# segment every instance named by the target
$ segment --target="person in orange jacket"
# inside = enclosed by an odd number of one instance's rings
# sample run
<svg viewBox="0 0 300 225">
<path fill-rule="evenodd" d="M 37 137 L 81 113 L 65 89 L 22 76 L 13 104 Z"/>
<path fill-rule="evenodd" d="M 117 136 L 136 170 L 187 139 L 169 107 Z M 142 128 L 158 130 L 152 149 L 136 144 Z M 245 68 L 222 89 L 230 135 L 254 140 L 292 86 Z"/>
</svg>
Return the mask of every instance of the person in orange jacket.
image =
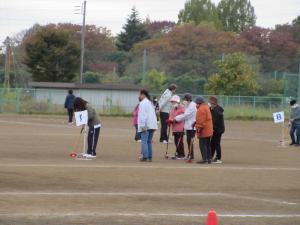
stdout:
<svg viewBox="0 0 300 225">
<path fill-rule="evenodd" d="M 212 160 L 212 156 L 211 152 L 210 141 L 213 134 L 213 128 L 212 117 L 210 109 L 208 105 L 205 101 L 203 97 L 200 96 L 195 99 L 195 102 L 197 105 L 196 124 L 195 124 L 198 140 L 199 138 L 199 144 L 202 157 L 202 161 L 197 162 L 197 163 L 202 164 L 210 164 Z"/>
</svg>

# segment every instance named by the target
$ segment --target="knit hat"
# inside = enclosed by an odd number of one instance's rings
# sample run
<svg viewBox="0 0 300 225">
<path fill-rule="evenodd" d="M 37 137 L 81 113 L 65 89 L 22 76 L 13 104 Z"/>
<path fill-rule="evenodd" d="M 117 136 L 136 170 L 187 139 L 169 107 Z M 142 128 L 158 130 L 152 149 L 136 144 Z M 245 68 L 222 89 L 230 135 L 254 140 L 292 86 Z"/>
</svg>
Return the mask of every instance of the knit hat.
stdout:
<svg viewBox="0 0 300 225">
<path fill-rule="evenodd" d="M 195 100 L 196 105 L 197 104 L 201 104 L 205 102 L 205 100 L 202 96 L 198 96 Z"/>
<path fill-rule="evenodd" d="M 218 100 L 216 96 L 210 96 L 209 98 L 209 102 L 216 105 L 218 104 Z"/>
<path fill-rule="evenodd" d="M 186 93 L 186 95 L 185 93 L 183 99 L 186 101 L 192 101 L 192 95 L 190 93 Z"/>
<path fill-rule="evenodd" d="M 170 102 L 173 102 L 180 103 L 180 97 L 177 95 L 175 95 L 171 97 Z"/>
</svg>

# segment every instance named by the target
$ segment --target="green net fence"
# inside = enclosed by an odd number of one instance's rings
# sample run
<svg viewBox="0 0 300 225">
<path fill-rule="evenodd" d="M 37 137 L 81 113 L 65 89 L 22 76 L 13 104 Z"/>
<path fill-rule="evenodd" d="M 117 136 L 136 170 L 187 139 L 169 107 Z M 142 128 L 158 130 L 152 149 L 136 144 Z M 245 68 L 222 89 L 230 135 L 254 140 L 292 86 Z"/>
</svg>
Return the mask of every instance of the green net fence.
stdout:
<svg viewBox="0 0 300 225">
<path fill-rule="evenodd" d="M 38 114 L 61 114 L 65 113 L 64 102 L 66 94 L 66 90 L 57 90 L 45 89 L 41 90 L 35 89 L 0 89 L 0 113 L 7 113 Z M 217 96 L 219 100 L 219 104 L 225 108 L 225 116 L 228 118 L 245 118 L 272 119 L 272 112 L 283 111 L 288 112 L 290 97 L 273 97 L 251 96 Z M 109 115 L 130 115 L 137 103 L 138 103 L 137 92 L 128 93 L 120 92 L 107 92 L 103 93 L 91 92 L 87 93 L 83 92 L 75 92 L 75 95 L 83 97 L 96 107 L 99 113 Z M 209 96 L 203 96 L 208 100 Z"/>
</svg>

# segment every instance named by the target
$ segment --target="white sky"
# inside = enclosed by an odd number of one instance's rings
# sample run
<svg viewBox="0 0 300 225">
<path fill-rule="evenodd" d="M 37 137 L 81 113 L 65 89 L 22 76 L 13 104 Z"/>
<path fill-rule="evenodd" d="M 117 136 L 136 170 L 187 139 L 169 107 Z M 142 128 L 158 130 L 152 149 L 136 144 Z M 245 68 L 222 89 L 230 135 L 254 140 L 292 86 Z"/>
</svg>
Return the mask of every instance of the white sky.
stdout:
<svg viewBox="0 0 300 225">
<path fill-rule="evenodd" d="M 74 15 L 74 6 L 81 5 L 82 0 L 0 0 L 0 46 L 6 36 L 15 34 L 22 30 L 29 28 L 35 23 L 44 24 L 62 22 L 81 23 L 81 15 Z M 134 5 L 140 13 L 141 18 L 145 18 L 149 16 L 151 20 L 166 20 L 177 21 L 177 17 L 179 10 L 183 8 L 185 0 L 87 0 L 87 23 L 109 28 L 113 34 L 119 33 L 126 18 Z M 257 25 L 265 27 L 275 27 L 273 25 L 291 22 L 298 15 L 300 15 L 300 0 L 251 0 L 252 4 L 255 8 L 257 17 Z M 220 0 L 212 0 L 217 3 Z"/>
</svg>

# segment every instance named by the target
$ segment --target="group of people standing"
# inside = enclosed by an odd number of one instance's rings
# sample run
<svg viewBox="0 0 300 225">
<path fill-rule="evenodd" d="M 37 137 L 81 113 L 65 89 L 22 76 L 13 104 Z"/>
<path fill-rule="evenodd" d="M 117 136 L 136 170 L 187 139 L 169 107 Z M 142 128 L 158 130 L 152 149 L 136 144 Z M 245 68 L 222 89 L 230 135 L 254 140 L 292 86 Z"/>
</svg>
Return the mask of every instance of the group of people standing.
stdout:
<svg viewBox="0 0 300 225">
<path fill-rule="evenodd" d="M 176 149 L 173 159 L 175 160 L 194 159 L 194 142 L 196 135 L 199 140 L 199 145 L 202 157 L 202 160 L 197 162 L 203 164 L 218 163 L 222 163 L 221 158 L 221 139 L 222 135 L 225 131 L 223 109 L 218 103 L 218 99 L 212 95 L 207 103 L 203 97 L 199 96 L 193 101 L 192 95 L 188 93 L 183 96 L 183 101 L 175 94 L 177 89 L 177 85 L 170 85 L 168 89 L 163 93 L 159 100 L 155 98 L 151 99 L 148 90 L 142 89 L 139 94 L 139 103 L 134 110 L 133 115 L 134 115 L 133 122 L 136 129 L 135 140 L 141 142 L 141 152 L 142 156 L 139 160 L 143 162 L 152 161 L 153 154 L 152 147 L 154 131 L 158 129 L 158 116 L 161 124 L 160 142 L 166 144 L 170 144 L 170 134 L 174 135 L 174 142 Z M 97 144 L 100 133 L 101 124 L 100 119 L 95 109 L 86 101 L 80 97 L 76 97 L 70 89 L 65 101 L 65 107 L 68 112 L 68 123 L 72 125 L 73 116 L 74 112 L 83 111 L 87 110 L 88 114 L 88 145 L 86 157 L 95 158 Z M 184 138 L 185 134 L 188 148 L 188 151 L 185 151 Z M 82 132 L 85 127 L 80 131 Z"/>
<path fill-rule="evenodd" d="M 154 132 L 158 128 L 157 123 L 157 115 L 159 115 L 161 125 L 160 142 L 168 145 L 170 141 L 170 133 L 171 129 L 174 137 L 174 142 L 176 149 L 173 159 L 177 160 L 186 159 L 194 159 L 194 141 L 196 134 L 199 141 L 199 146 L 203 160 L 196 162 L 201 164 L 222 163 L 221 156 L 221 139 L 222 135 L 225 131 L 223 108 L 218 105 L 218 99 L 212 95 L 207 103 L 204 98 L 200 96 L 193 101 L 192 95 L 188 93 L 184 95 L 182 103 L 179 96 L 175 95 L 177 87 L 176 85 L 170 85 L 168 89 L 161 96 L 157 104 L 150 97 L 149 92 L 141 89 L 139 97 L 140 102 L 134 110 L 134 123 L 136 130 L 135 140 L 141 142 L 142 156 L 140 160 L 144 162 L 148 161 L 152 162 L 152 140 Z M 185 152 L 184 143 L 184 138 L 185 134 L 188 147 L 188 153 Z"/>
</svg>

